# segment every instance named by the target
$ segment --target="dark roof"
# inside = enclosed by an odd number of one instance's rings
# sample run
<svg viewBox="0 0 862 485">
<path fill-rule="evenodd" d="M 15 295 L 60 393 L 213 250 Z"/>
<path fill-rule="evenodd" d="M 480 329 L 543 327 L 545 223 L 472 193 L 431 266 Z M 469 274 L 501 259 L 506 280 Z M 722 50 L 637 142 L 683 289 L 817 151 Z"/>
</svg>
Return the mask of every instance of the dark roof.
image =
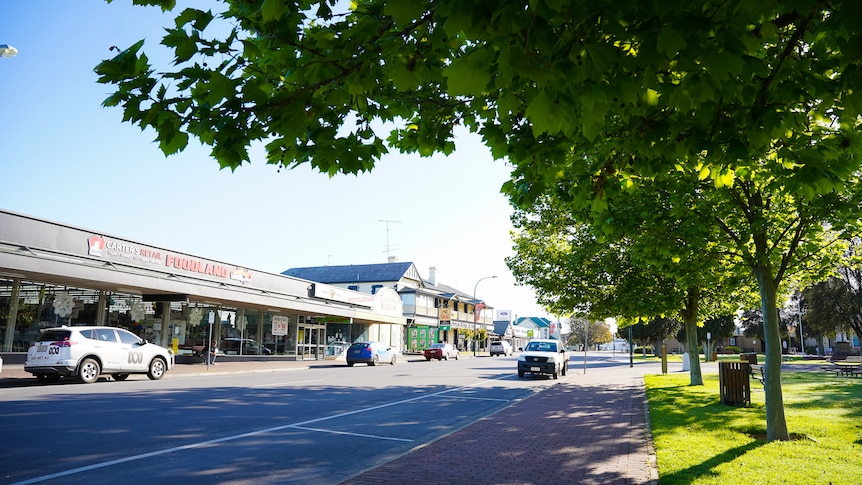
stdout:
<svg viewBox="0 0 862 485">
<path fill-rule="evenodd" d="M 396 262 L 394 263 L 366 264 L 360 265 L 322 266 L 314 267 L 292 268 L 285 271 L 280 274 L 316 282 L 329 284 L 346 283 L 381 282 L 399 281 L 413 264 L 412 262 Z"/>
</svg>

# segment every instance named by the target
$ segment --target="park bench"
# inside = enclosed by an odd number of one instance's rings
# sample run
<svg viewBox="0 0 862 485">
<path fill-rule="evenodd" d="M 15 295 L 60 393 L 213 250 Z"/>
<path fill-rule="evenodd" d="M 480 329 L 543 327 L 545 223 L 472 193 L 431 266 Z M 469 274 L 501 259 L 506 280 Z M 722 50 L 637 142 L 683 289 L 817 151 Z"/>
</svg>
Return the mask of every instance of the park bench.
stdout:
<svg viewBox="0 0 862 485">
<path fill-rule="evenodd" d="M 837 377 L 851 377 L 862 376 L 862 364 L 841 364 L 832 362 L 833 363 L 827 366 L 822 366 L 821 369 L 827 372 L 834 372 Z"/>
<path fill-rule="evenodd" d="M 759 381 L 763 386 L 764 382 L 764 366 L 756 364 L 749 364 L 748 369 L 749 367 L 749 373 L 751 377 Z"/>
</svg>

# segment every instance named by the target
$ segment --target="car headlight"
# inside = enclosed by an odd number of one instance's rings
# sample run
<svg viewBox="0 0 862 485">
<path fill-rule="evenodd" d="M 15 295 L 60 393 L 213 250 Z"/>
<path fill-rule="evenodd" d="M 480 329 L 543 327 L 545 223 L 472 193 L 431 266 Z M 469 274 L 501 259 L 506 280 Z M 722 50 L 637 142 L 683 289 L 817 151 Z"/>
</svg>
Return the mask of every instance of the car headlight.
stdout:
<svg viewBox="0 0 862 485">
<path fill-rule="evenodd" d="M 520 355 L 518 358 L 518 361 L 521 362 L 526 362 L 526 357 L 524 355 Z"/>
</svg>

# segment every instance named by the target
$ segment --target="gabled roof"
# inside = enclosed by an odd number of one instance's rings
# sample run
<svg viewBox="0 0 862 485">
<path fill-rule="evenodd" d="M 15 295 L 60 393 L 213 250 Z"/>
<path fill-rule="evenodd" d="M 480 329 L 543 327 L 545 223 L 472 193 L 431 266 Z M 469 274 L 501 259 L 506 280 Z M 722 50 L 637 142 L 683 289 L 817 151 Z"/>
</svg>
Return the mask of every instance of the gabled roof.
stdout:
<svg viewBox="0 0 862 485">
<path fill-rule="evenodd" d="M 390 263 L 331 266 L 305 267 L 288 269 L 280 274 L 316 282 L 329 284 L 348 283 L 389 282 L 398 282 L 405 276 L 413 265 L 411 261 Z"/>
<path fill-rule="evenodd" d="M 513 325 L 522 325 L 526 323 L 530 323 L 536 327 L 543 327 L 550 328 L 551 324 L 550 320 L 544 317 L 523 317 L 517 319 Z"/>
</svg>

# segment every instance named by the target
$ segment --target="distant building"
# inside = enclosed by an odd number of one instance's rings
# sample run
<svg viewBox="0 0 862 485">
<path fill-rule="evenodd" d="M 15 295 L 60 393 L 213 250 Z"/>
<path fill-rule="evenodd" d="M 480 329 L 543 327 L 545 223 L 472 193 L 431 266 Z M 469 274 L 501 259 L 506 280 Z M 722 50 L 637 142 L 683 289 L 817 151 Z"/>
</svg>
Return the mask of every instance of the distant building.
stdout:
<svg viewBox="0 0 862 485">
<path fill-rule="evenodd" d="M 551 321 L 544 317 L 521 317 L 516 320 L 514 325 L 521 329 L 526 330 L 528 338 L 559 338 L 560 334 L 560 324 Z"/>
<path fill-rule="evenodd" d="M 607 351 L 629 352 L 629 345 L 628 341 L 624 339 L 617 338 L 612 340 L 612 342 L 607 343 L 600 345 L 600 350 Z"/>
<path fill-rule="evenodd" d="M 398 292 L 403 306 L 403 314 L 407 322 L 400 339 L 405 352 L 419 353 L 432 343 L 443 342 L 451 343 L 462 350 L 471 350 L 474 342 L 473 335 L 478 330 L 484 330 L 485 337 L 478 342 L 478 349 L 487 349 L 488 336 L 494 333 L 493 308 L 480 299 L 474 300 L 472 295 L 436 281 L 436 267 L 429 268 L 429 279 L 422 278 L 414 263 L 391 260 L 387 263 L 292 268 L 284 271 L 285 275 L 365 293 L 375 294 L 383 289 L 390 289 Z M 378 336 L 370 335 L 368 339 L 375 340 Z"/>
</svg>

